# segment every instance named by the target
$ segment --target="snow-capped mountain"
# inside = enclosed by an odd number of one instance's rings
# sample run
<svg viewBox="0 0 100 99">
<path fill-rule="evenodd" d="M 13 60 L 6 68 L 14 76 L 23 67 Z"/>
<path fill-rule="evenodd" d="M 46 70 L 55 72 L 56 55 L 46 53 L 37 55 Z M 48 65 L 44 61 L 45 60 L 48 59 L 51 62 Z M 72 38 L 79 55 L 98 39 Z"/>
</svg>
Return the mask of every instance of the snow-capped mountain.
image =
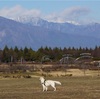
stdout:
<svg viewBox="0 0 100 99">
<path fill-rule="evenodd" d="M 95 47 L 96 45 L 100 45 L 100 24 L 94 23 L 96 24 L 86 25 L 77 25 L 69 23 L 57 23 L 49 22 L 45 20 L 38 18 L 19 18 L 19 19 L 14 21 L 14 20 L 3 18 L 5 17 L 0 17 L 0 48 L 2 48 L 6 45 L 10 47 L 14 47 L 17 46 L 21 48 L 26 47 L 24 46 L 30 47 L 34 49 L 37 49 L 42 46 L 59 47 L 81 47 Z"/>
<path fill-rule="evenodd" d="M 26 24 L 36 26 L 40 26 L 44 24 L 48 23 L 48 22 L 38 17 L 34 17 L 26 16 L 20 16 L 14 19 L 13 20 Z"/>
<path fill-rule="evenodd" d="M 59 23 L 49 22 L 38 17 L 33 17 L 23 16 L 25 17 L 21 16 L 23 17 L 19 17 L 15 19 L 16 21 L 32 26 L 37 26 L 48 29 L 58 31 L 64 33 L 71 34 L 75 34 L 73 35 L 77 34 L 83 36 L 96 37 L 100 38 L 100 27 L 99 29 L 100 25 L 100 24 L 96 23 L 92 23 L 87 25 L 80 25 L 80 24 L 73 21 L 69 21 L 64 23 Z"/>
</svg>

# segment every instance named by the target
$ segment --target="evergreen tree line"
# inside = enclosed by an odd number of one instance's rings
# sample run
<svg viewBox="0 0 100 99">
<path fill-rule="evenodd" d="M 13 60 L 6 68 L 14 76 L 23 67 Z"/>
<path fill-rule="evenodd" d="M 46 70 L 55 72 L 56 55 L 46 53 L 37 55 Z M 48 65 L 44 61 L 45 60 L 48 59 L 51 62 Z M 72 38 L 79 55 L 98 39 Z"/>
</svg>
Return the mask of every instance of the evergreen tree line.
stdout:
<svg viewBox="0 0 100 99">
<path fill-rule="evenodd" d="M 17 62 L 21 60 L 22 59 L 26 61 L 31 61 L 40 62 L 43 56 L 48 56 L 53 62 L 57 62 L 58 61 L 62 58 L 64 54 L 71 54 L 72 56 L 72 57 L 76 58 L 80 56 L 81 53 L 91 53 L 91 56 L 92 54 L 94 60 L 99 60 L 100 58 L 100 47 L 96 46 L 95 48 L 89 48 L 85 47 L 87 48 L 83 48 L 79 47 L 81 48 L 76 48 L 72 47 L 71 49 L 71 47 L 67 48 L 66 47 L 62 49 L 62 48 L 55 47 L 55 48 L 48 47 L 46 46 L 47 47 L 42 47 L 40 48 L 36 51 L 31 48 L 26 48 L 28 47 L 22 48 L 19 49 L 16 45 L 15 48 L 8 48 L 6 45 L 3 50 L 0 50 L 0 61 L 3 62 L 7 62 L 5 63 L 10 62 Z"/>
</svg>

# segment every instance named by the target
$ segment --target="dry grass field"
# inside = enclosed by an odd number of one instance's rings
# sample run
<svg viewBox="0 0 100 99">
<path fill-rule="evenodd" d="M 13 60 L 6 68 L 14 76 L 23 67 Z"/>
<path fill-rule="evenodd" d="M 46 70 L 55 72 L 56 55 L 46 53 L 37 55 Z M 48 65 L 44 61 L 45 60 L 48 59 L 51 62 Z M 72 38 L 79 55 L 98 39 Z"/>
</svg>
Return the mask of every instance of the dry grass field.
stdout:
<svg viewBox="0 0 100 99">
<path fill-rule="evenodd" d="M 62 77 L 61 76 L 59 77 L 54 76 L 50 77 L 46 77 L 46 79 L 59 80 L 62 84 L 61 86 L 57 85 L 57 91 L 52 91 L 54 90 L 50 87 L 48 91 L 46 92 L 42 92 L 42 87 L 39 80 L 39 77 L 25 78 L 1 78 L 0 81 L 0 99 L 100 99 L 100 77 L 95 75 L 94 74 L 94 71 L 93 74 L 94 76 L 93 76 L 88 75 L 89 73 L 89 72 L 86 74 L 87 76 L 78 76 L 80 72 L 83 75 L 83 72 L 80 71 L 78 74 L 75 69 L 75 71 L 70 70 L 68 73 L 76 72 L 74 73 L 77 73 L 72 75 L 74 76 Z M 56 72 L 52 74 L 55 74 L 56 76 L 57 72 Z"/>
</svg>

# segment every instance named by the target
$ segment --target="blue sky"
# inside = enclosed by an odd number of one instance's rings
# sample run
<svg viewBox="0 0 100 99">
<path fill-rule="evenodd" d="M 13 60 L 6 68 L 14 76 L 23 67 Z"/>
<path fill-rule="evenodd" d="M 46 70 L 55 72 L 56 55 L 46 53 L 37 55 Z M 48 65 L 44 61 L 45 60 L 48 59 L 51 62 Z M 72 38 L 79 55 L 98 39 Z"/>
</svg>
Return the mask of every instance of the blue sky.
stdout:
<svg viewBox="0 0 100 99">
<path fill-rule="evenodd" d="M 0 0 L 0 16 L 3 16 L 9 18 L 15 18 L 19 16 L 27 16 L 40 17 L 49 21 L 59 22 L 74 21 L 72 22 L 84 23 L 99 22 L 100 24 L 100 0 Z"/>
</svg>

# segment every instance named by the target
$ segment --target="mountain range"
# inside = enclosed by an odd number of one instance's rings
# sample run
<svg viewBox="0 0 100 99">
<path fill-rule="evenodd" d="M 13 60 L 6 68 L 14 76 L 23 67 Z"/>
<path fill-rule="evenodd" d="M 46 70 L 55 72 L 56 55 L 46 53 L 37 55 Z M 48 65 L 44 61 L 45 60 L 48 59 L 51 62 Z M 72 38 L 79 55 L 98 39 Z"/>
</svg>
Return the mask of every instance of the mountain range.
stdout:
<svg viewBox="0 0 100 99">
<path fill-rule="evenodd" d="M 19 17 L 15 19 L 8 19 L 0 16 L 0 48 L 2 49 L 6 45 L 9 47 L 13 47 L 17 46 L 19 48 L 30 47 L 36 50 L 42 46 L 43 47 L 47 46 L 50 47 L 54 48 L 55 47 L 62 47 L 60 48 L 69 47 L 90 47 L 92 48 L 96 46 L 100 46 L 100 24 L 98 23 L 93 23 L 85 25 L 75 24 L 67 22 L 63 23 L 59 23 L 49 22 L 46 20 L 36 17 L 29 17 L 23 16 L 25 17 Z"/>
</svg>

